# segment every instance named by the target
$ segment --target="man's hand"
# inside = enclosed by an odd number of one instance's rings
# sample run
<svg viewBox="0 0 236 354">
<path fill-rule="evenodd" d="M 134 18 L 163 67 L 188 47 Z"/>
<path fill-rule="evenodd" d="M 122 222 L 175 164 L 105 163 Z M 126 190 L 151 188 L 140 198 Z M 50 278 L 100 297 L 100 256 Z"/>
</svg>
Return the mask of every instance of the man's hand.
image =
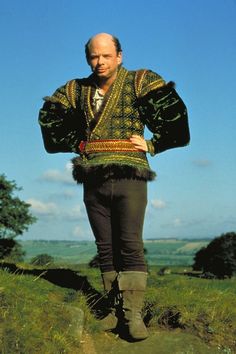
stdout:
<svg viewBox="0 0 236 354">
<path fill-rule="evenodd" d="M 130 138 L 130 140 L 133 144 L 135 147 L 136 148 L 142 151 L 147 152 L 148 150 L 147 144 L 145 139 L 142 137 L 138 135 L 132 135 Z"/>
</svg>

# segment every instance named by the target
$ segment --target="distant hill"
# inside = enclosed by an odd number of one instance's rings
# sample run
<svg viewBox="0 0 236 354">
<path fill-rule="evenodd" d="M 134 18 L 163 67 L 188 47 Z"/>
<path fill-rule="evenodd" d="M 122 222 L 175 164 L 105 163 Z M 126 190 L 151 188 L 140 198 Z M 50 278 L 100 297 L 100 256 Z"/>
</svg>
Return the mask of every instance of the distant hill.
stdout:
<svg viewBox="0 0 236 354">
<path fill-rule="evenodd" d="M 197 251 L 201 248 L 207 245 L 211 241 L 207 239 L 205 240 L 194 240 L 188 239 L 190 240 L 172 239 L 159 239 L 154 240 L 145 240 L 144 246 L 147 251 L 146 258 L 150 265 L 183 265 L 188 266 L 192 265 L 194 256 Z"/>
<path fill-rule="evenodd" d="M 28 261 L 37 255 L 45 253 L 54 257 L 55 261 L 76 264 L 84 264 L 89 262 L 96 254 L 96 244 L 92 241 L 63 241 L 57 240 L 53 241 L 49 240 L 30 240 L 26 241 L 21 241 L 22 246 L 26 254 L 25 260 Z M 211 241 L 208 239 L 203 240 L 159 239 L 153 240 L 144 240 L 144 247 L 146 251 L 146 258 L 149 265 L 185 265 L 187 266 L 192 265 L 195 253 L 201 248 L 207 245 Z"/>
</svg>

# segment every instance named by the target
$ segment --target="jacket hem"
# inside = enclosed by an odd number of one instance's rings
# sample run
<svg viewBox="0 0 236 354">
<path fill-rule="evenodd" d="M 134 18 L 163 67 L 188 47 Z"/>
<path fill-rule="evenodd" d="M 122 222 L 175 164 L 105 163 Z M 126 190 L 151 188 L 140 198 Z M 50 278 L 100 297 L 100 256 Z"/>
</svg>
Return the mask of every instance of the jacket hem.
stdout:
<svg viewBox="0 0 236 354">
<path fill-rule="evenodd" d="M 75 181 L 79 184 L 86 182 L 94 182 L 98 183 L 103 182 L 111 178 L 114 179 L 135 179 L 147 181 L 151 181 L 155 179 L 156 173 L 150 169 L 140 168 L 139 167 L 122 164 L 111 163 L 107 164 L 88 165 L 84 166 L 80 158 L 76 157 L 72 159 L 73 169 L 72 174 Z"/>
</svg>

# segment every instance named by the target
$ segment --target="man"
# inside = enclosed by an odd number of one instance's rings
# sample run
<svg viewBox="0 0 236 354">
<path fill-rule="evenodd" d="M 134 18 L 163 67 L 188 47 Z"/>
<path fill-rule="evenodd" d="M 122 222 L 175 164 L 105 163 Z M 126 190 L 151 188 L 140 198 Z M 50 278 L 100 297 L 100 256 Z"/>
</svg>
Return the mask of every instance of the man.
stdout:
<svg viewBox="0 0 236 354">
<path fill-rule="evenodd" d="M 110 34 L 100 33 L 91 38 L 85 46 L 86 57 L 93 73 L 88 78 L 71 80 L 61 87 L 51 97 L 45 97 L 45 102 L 40 112 L 39 119 L 46 149 L 49 153 L 62 152 L 73 152 L 79 155 L 73 159 L 73 176 L 78 183 L 83 183 L 84 191 L 84 201 L 91 226 L 96 240 L 104 288 L 107 293 L 110 305 L 109 314 L 100 322 L 105 331 L 115 329 L 119 320 L 123 321 L 131 339 L 138 340 L 147 338 L 148 334 L 141 316 L 141 312 L 147 279 L 147 267 L 144 259 L 142 231 L 147 198 L 147 182 L 155 179 L 155 173 L 151 171 L 147 160 L 146 153 L 154 155 L 168 149 L 186 145 L 189 141 L 189 133 L 186 107 L 176 92 L 172 83 L 168 84 L 157 74 L 149 70 L 128 71 L 122 65 L 122 50 L 118 39 Z M 143 138 L 145 124 L 153 134 L 153 138 L 147 141 Z M 123 317 L 119 318 L 117 309 L 121 306 Z"/>
</svg>

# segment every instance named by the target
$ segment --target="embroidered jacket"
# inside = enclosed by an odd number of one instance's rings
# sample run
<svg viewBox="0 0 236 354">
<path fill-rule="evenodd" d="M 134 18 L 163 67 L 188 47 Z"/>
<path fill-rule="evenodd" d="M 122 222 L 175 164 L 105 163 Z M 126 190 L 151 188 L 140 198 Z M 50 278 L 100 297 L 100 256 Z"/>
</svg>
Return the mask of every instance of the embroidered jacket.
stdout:
<svg viewBox="0 0 236 354">
<path fill-rule="evenodd" d="M 79 155 L 72 160 L 74 165 L 73 176 L 79 184 L 91 178 L 106 178 L 111 175 L 117 177 L 136 178 L 151 180 L 155 177 L 155 172 L 151 171 L 145 152 L 134 149 L 128 139 L 134 134 L 143 136 L 145 124 L 153 134 L 152 139 L 147 142 L 149 152 L 152 156 L 167 149 L 183 146 L 189 143 L 190 139 L 186 107 L 171 83 L 167 84 L 159 75 L 149 70 L 128 71 L 121 66 L 114 83 L 106 94 L 100 110 L 96 113 L 93 106 L 93 100 L 95 89 L 93 75 L 87 78 L 71 80 L 57 90 L 52 96 L 44 98 L 45 102 L 39 114 L 39 123 L 41 127 L 45 148 L 49 153 L 64 152 L 73 152 Z"/>
</svg>

